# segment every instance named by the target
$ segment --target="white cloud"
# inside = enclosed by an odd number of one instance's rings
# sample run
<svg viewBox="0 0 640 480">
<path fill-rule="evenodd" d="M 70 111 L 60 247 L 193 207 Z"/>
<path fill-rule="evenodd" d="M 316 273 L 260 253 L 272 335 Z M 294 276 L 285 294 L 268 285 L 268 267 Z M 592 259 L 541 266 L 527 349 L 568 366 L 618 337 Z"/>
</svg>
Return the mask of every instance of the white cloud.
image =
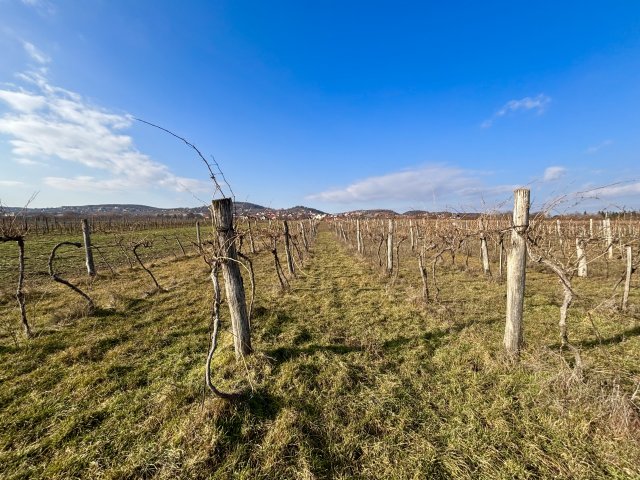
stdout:
<svg viewBox="0 0 640 480">
<path fill-rule="evenodd" d="M 37 48 L 31 43 L 23 40 L 23 46 L 28 55 L 35 61 L 40 64 L 44 65 L 50 63 L 51 59 Z"/>
<path fill-rule="evenodd" d="M 45 185 L 62 190 L 85 191 L 89 192 L 98 190 L 103 191 L 125 191 L 138 185 L 131 181 L 131 179 L 122 177 L 107 179 L 100 179 L 90 176 L 77 176 L 72 178 L 56 177 L 45 177 L 43 181 Z M 183 192 L 191 190 L 199 190 L 202 186 L 200 181 L 186 178 L 176 177 L 170 181 L 166 183 L 162 181 L 158 182 L 160 186 L 166 186 L 174 191 Z"/>
<path fill-rule="evenodd" d="M 613 144 L 613 140 L 606 140 L 597 145 L 591 146 L 586 149 L 585 153 L 590 154 L 594 154 L 598 152 L 600 150 L 608 146 Z"/>
<path fill-rule="evenodd" d="M 616 197 L 631 196 L 640 195 L 640 182 L 635 182 L 631 183 L 613 185 L 595 189 L 589 192 L 589 196 L 596 197 Z"/>
<path fill-rule="evenodd" d="M 21 91 L 0 90 L 0 99 L 9 104 L 9 107 L 16 111 L 24 113 L 28 113 L 46 106 L 46 98 L 43 96 L 35 95 Z"/>
<path fill-rule="evenodd" d="M 306 197 L 311 200 L 345 204 L 381 200 L 388 202 L 394 201 L 409 202 L 424 202 L 436 197 L 440 200 L 451 199 L 458 200 L 487 195 L 497 195 L 511 191 L 515 186 L 485 187 L 480 180 L 478 172 L 437 164 L 368 178 L 353 183 L 345 188 L 328 190 Z"/>
<path fill-rule="evenodd" d="M 39 13 L 43 15 L 49 16 L 55 14 L 55 9 L 52 3 L 48 0 L 22 0 L 22 3 L 27 6 L 34 9 Z"/>
<path fill-rule="evenodd" d="M 556 180 L 562 177 L 566 174 L 567 170 L 565 167 L 559 166 L 552 166 L 547 168 L 546 168 L 544 172 L 543 181 L 547 182 Z"/>
<path fill-rule="evenodd" d="M 496 119 L 519 111 L 528 111 L 533 110 L 539 115 L 545 112 L 551 101 L 550 97 L 544 94 L 540 94 L 535 97 L 527 97 L 517 100 L 511 100 L 504 105 L 501 109 L 494 113 L 492 117 L 484 121 L 481 125 L 484 128 L 488 128 L 492 126 Z"/>
<path fill-rule="evenodd" d="M 24 185 L 24 183 L 19 181 L 14 181 L 0 180 L 0 186 L 5 187 L 19 187 Z"/>
<path fill-rule="evenodd" d="M 19 164 L 27 166 L 49 166 L 46 163 L 26 158 L 15 158 L 14 161 Z"/>
<path fill-rule="evenodd" d="M 31 73 L 19 75 L 21 79 L 31 84 L 31 91 L 17 88 L 0 88 L 0 102 L 8 105 L 10 111 L 0 116 L 0 134 L 8 135 L 13 154 L 21 164 L 58 160 L 79 164 L 97 172 L 89 176 L 77 176 L 73 178 L 49 177 L 44 180 L 47 185 L 55 188 L 79 190 L 122 190 L 136 188 L 156 187 L 181 192 L 186 190 L 205 191 L 210 189 L 206 182 L 177 176 L 165 165 L 153 160 L 136 148 L 132 138 L 122 132 L 134 122 L 130 115 L 113 113 L 92 104 L 76 93 L 50 85 L 42 73 Z"/>
</svg>

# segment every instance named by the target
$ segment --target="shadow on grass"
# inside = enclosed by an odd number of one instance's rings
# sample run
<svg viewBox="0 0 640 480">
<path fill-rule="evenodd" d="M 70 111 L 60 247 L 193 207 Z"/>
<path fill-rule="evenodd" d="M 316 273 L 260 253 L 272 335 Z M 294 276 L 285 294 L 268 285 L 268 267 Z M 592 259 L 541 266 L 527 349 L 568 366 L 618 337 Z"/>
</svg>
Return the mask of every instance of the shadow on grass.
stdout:
<svg viewBox="0 0 640 480">
<path fill-rule="evenodd" d="M 225 411 L 218 419 L 216 423 L 223 441 L 219 442 L 209 454 L 205 462 L 208 468 L 214 471 L 227 461 L 234 452 L 242 456 L 247 454 L 245 447 L 247 445 L 260 443 L 264 435 L 263 429 L 246 428 L 248 424 L 253 426 L 257 423 L 270 422 L 276 418 L 283 405 L 283 400 L 269 392 L 264 386 L 253 391 L 245 390 L 237 393 L 231 401 L 226 401 Z"/>
<path fill-rule="evenodd" d="M 131 312 L 136 313 L 140 313 L 144 308 L 148 306 L 147 298 L 132 298 L 127 300 L 124 307 L 122 311 L 130 315 Z"/>
<path fill-rule="evenodd" d="M 90 316 L 103 319 L 106 318 L 119 315 L 119 312 L 115 309 L 96 307 L 92 312 Z"/>
<path fill-rule="evenodd" d="M 407 344 L 418 341 L 429 343 L 434 349 L 440 346 L 444 338 L 450 335 L 455 334 L 475 325 L 490 325 L 498 321 L 494 319 L 488 320 L 473 320 L 455 324 L 448 328 L 441 328 L 425 332 L 424 334 L 410 337 L 401 336 L 385 341 L 382 345 L 383 349 L 387 351 L 396 351 L 406 347 Z"/>
<path fill-rule="evenodd" d="M 586 340 L 574 343 L 575 346 L 581 348 L 591 348 L 599 346 L 611 345 L 614 344 L 619 343 L 630 337 L 640 336 L 640 325 L 633 328 L 624 331 L 611 337 L 604 339 L 600 340 L 596 339 Z M 555 344 L 550 348 L 559 348 L 561 344 Z"/>
<path fill-rule="evenodd" d="M 263 387 L 255 391 L 246 391 L 242 393 L 240 399 L 239 410 L 249 413 L 252 417 L 264 420 L 273 420 L 281 409 L 283 403 L 281 398 L 270 393 L 267 389 Z"/>
<path fill-rule="evenodd" d="M 0 355 L 5 354 L 9 354 L 15 352 L 19 350 L 19 348 L 14 345 L 4 345 L 0 344 Z"/>
<path fill-rule="evenodd" d="M 274 349 L 265 351 L 267 356 L 273 358 L 276 362 L 280 363 L 288 361 L 301 355 L 311 355 L 318 352 L 327 352 L 341 355 L 364 350 L 362 346 L 351 346 L 339 344 L 332 344 L 328 345 L 312 345 L 305 347 L 281 347 Z"/>
</svg>

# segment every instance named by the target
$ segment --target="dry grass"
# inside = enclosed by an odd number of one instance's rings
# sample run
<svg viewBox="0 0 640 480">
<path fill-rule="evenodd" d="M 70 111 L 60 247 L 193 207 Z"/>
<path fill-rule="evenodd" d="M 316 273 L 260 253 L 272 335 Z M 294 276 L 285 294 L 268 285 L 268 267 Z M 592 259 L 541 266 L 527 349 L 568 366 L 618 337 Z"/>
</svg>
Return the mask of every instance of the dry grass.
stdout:
<svg viewBox="0 0 640 480">
<path fill-rule="evenodd" d="M 393 289 L 366 261 L 354 257 L 327 232 L 321 232 L 313 254 L 288 293 L 278 292 L 269 252 L 256 256 L 258 295 L 252 342 L 257 353 L 241 363 L 234 362 L 229 332 L 222 335 L 222 347 L 214 361 L 214 379 L 221 388 L 247 390 L 245 401 L 230 404 L 205 394 L 203 375 L 211 290 L 206 265 L 196 258 L 157 263 L 154 272 L 169 291 L 146 297 L 150 281 L 142 271 L 122 271 L 118 278 L 100 278 L 88 290 L 102 309 L 90 316 L 81 315 L 82 300 L 60 286 L 42 286 L 28 293 L 36 338 L 16 346 L 9 335 L 0 338 L 0 478 L 383 478 L 638 478 L 640 471 L 638 409 L 630 400 L 640 376 L 640 326 L 632 317 L 595 315 L 602 342 L 598 341 L 579 301 L 572 309 L 571 339 L 581 349 L 586 368 L 582 380 L 573 375 L 571 354 L 559 351 L 557 328 L 558 295 L 549 274 L 530 272 L 526 312 L 526 351 L 519 366 L 508 365 L 502 354 L 504 286 L 458 270 L 447 270 L 440 279 L 443 290 L 441 305 L 424 307 L 416 299 L 419 282 L 408 265 Z M 18 316 L 7 303 L 1 314 L 12 321 Z"/>
</svg>

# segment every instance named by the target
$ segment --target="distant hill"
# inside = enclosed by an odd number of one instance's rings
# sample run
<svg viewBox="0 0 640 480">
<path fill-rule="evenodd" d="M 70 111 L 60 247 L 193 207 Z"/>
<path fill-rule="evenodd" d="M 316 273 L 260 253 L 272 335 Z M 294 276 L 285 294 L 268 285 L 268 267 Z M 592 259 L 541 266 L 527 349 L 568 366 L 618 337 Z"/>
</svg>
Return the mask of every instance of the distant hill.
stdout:
<svg viewBox="0 0 640 480">
<path fill-rule="evenodd" d="M 277 210 L 286 214 L 301 215 L 323 215 L 326 213 L 319 210 L 313 208 L 302 206 L 297 206 L 290 208 L 281 210 Z"/>
<path fill-rule="evenodd" d="M 192 207 L 161 208 L 134 204 L 101 204 L 99 205 L 67 206 L 40 208 L 2 207 L 5 214 L 18 214 L 23 212 L 28 216 L 44 215 L 49 216 L 138 216 L 151 217 L 166 216 L 193 217 L 210 215 L 208 206 Z M 267 218 L 274 218 L 287 217 L 296 218 L 307 217 L 324 214 L 324 212 L 310 207 L 298 206 L 286 209 L 274 209 L 247 202 L 234 202 L 235 214 L 241 216 L 263 216 Z"/>
<path fill-rule="evenodd" d="M 208 217 L 210 214 L 207 206 L 189 207 L 161 208 L 135 204 L 101 204 L 97 205 L 67 206 L 40 208 L 1 207 L 0 214 L 18 214 L 24 211 L 27 216 L 54 216 L 79 217 L 102 216 L 176 217 Z M 324 215 L 340 217 L 379 218 L 386 218 L 398 216 L 410 217 L 449 218 L 458 218 L 473 219 L 481 215 L 477 213 L 449 212 L 430 212 L 422 210 L 411 210 L 401 214 L 389 209 L 367 209 L 348 211 L 332 215 L 317 209 L 300 205 L 283 209 L 276 209 L 248 202 L 234 202 L 235 215 L 262 218 L 306 218 Z"/>
<path fill-rule="evenodd" d="M 338 214 L 338 216 L 359 217 L 365 218 L 386 217 L 396 216 L 400 214 L 392 210 L 384 209 L 365 209 L 363 210 L 359 210 L 349 211 Z"/>
<path fill-rule="evenodd" d="M 422 210 L 411 210 L 404 213 L 402 214 L 405 216 L 417 217 L 421 217 L 430 215 L 430 212 L 429 212 Z"/>
</svg>

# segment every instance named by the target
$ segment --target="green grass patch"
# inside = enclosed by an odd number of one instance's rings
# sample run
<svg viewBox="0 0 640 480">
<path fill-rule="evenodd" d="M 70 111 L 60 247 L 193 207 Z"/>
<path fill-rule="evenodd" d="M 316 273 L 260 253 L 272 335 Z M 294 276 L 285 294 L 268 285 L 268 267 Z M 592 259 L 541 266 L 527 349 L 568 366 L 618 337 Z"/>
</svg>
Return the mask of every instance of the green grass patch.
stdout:
<svg viewBox="0 0 640 480">
<path fill-rule="evenodd" d="M 0 335 L 0 477 L 8 479 L 129 478 L 364 478 L 639 478 L 640 454 L 638 411 L 629 398 L 640 379 L 640 328 L 633 316 L 593 314 L 599 339 L 585 313 L 595 300 L 578 299 L 570 311 L 570 334 L 586 365 L 583 379 L 574 378 L 571 355 L 560 350 L 557 323 L 560 296 L 554 276 L 534 269 L 529 273 L 526 303 L 526 346 L 521 363 L 512 366 L 503 356 L 504 284 L 461 269 L 440 265 L 441 303 L 424 306 L 419 300 L 420 279 L 412 258 L 406 250 L 402 270 L 394 286 L 366 259 L 358 258 L 326 231 L 321 231 L 303 270 L 284 293 L 277 286 L 270 252 L 254 255 L 258 296 L 252 325 L 255 354 L 238 363 L 234 358 L 225 304 L 220 349 L 213 361 L 213 380 L 221 389 L 248 391 L 242 402 L 229 403 L 213 397 L 203 387 L 212 287 L 205 264 L 198 257 L 158 260 L 153 272 L 168 291 L 147 296 L 150 281 L 141 270 L 120 269 L 118 277 L 102 276 L 89 289 L 101 309 L 93 315 L 77 315 L 72 307 L 82 300 L 59 285 L 39 284 L 30 292 L 29 311 L 36 337 L 28 342 L 7 333 Z M 607 294 L 595 279 L 580 286 L 597 300 Z M 3 320 L 16 329 L 18 313 L 10 303 L 2 311 Z M 640 303 L 635 291 L 631 303 Z"/>
</svg>

